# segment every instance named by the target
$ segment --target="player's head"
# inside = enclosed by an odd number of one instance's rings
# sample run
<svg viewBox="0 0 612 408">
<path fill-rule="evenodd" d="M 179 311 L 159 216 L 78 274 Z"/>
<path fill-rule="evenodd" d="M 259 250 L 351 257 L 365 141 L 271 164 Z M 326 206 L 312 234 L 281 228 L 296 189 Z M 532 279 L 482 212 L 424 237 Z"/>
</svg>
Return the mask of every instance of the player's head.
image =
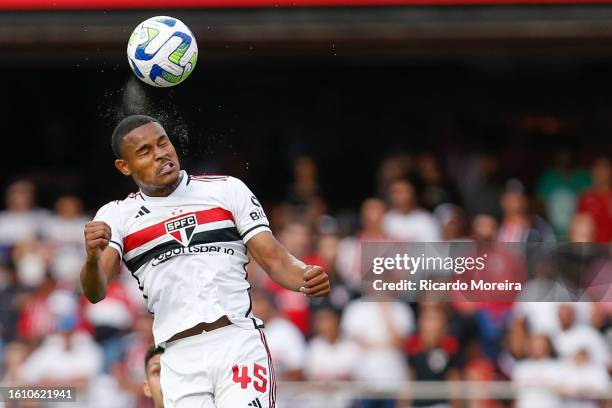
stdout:
<svg viewBox="0 0 612 408">
<path fill-rule="evenodd" d="M 124 175 L 131 176 L 141 189 L 146 193 L 157 195 L 156 192 L 165 192 L 168 186 L 174 185 L 178 181 L 180 168 L 177 153 L 162 125 L 154 118 L 143 115 L 133 115 L 125 118 L 118 124 L 113 133 L 111 145 L 116 158 L 115 163 L 116 168 Z"/>
<path fill-rule="evenodd" d="M 146 397 L 152 398 L 155 408 L 164 408 L 163 399 L 160 382 L 160 371 L 161 367 L 160 362 L 160 356 L 165 351 L 161 348 L 157 348 L 152 344 L 147 350 L 145 356 L 145 368 L 146 378 L 143 385 L 143 391 Z"/>
</svg>

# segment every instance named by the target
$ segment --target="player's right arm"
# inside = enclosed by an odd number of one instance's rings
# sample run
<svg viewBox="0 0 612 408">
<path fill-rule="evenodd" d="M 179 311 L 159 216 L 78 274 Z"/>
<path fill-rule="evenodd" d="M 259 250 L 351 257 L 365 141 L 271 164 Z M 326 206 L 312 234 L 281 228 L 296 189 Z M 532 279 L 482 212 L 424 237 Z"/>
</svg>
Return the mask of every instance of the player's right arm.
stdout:
<svg viewBox="0 0 612 408">
<path fill-rule="evenodd" d="M 108 203 L 100 208 L 93 220 L 85 225 L 86 260 L 81 272 L 80 277 L 84 295 L 93 303 L 101 301 L 106 295 L 108 285 L 114 275 L 119 273 L 122 254 L 123 236 L 121 228 L 122 224 L 118 200 Z"/>
<path fill-rule="evenodd" d="M 111 229 L 109 225 L 102 221 L 90 221 L 85 226 L 86 260 L 81 272 L 80 278 L 83 292 L 87 299 L 94 303 L 98 302 L 105 298 L 109 282 L 115 274 L 119 272 L 121 260 L 117 251 L 109 246 L 111 235 Z"/>
</svg>

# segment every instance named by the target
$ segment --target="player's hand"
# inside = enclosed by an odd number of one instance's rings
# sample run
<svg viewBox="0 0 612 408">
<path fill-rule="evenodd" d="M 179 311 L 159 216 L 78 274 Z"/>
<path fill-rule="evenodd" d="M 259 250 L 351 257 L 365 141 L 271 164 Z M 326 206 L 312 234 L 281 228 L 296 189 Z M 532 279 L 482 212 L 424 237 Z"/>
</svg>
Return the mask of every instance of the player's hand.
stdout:
<svg viewBox="0 0 612 408">
<path fill-rule="evenodd" d="M 92 221 L 85 224 L 84 233 L 85 237 L 87 258 L 87 262 L 97 262 L 100 258 L 103 250 L 108 246 L 111 236 L 111 228 L 106 223 L 99 221 Z"/>
<path fill-rule="evenodd" d="M 331 287 L 328 274 L 319 266 L 315 266 L 307 265 L 303 274 L 304 285 L 300 289 L 301 292 L 310 297 L 320 297 L 328 295 Z"/>
</svg>

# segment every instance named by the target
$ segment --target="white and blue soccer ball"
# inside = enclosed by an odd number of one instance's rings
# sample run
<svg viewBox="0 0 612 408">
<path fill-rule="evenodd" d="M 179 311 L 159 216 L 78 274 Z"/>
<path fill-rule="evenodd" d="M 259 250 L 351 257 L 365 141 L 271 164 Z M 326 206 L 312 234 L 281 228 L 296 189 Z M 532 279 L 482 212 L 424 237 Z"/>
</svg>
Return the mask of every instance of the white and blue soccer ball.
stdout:
<svg viewBox="0 0 612 408">
<path fill-rule="evenodd" d="M 177 85 L 186 79 L 191 73 L 195 67 L 198 54 L 198 50 L 195 38 L 187 26 L 176 18 L 164 16 L 156 16 L 148 19 L 138 25 L 129 38 L 127 49 L 127 55 L 130 66 L 135 76 L 147 84 L 158 87 L 168 87 Z"/>
</svg>

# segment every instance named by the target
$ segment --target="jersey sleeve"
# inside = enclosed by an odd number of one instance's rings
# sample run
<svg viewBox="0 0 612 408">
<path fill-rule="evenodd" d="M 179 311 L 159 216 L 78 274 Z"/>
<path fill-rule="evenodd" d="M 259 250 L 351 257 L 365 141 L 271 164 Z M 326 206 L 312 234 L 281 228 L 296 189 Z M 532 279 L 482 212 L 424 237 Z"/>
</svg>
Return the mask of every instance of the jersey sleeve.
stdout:
<svg viewBox="0 0 612 408">
<path fill-rule="evenodd" d="M 230 177 L 229 179 L 231 192 L 229 206 L 235 221 L 237 229 L 245 244 L 254 236 L 259 233 L 265 231 L 270 231 L 269 222 L 261 204 L 256 197 L 242 181 L 236 178 Z"/>
<path fill-rule="evenodd" d="M 120 212 L 118 203 L 113 201 L 101 207 L 96 214 L 93 221 L 101 221 L 106 223 L 111 229 L 111 239 L 108 245 L 118 251 L 121 258 L 123 254 L 123 237 L 120 219 Z"/>
</svg>

